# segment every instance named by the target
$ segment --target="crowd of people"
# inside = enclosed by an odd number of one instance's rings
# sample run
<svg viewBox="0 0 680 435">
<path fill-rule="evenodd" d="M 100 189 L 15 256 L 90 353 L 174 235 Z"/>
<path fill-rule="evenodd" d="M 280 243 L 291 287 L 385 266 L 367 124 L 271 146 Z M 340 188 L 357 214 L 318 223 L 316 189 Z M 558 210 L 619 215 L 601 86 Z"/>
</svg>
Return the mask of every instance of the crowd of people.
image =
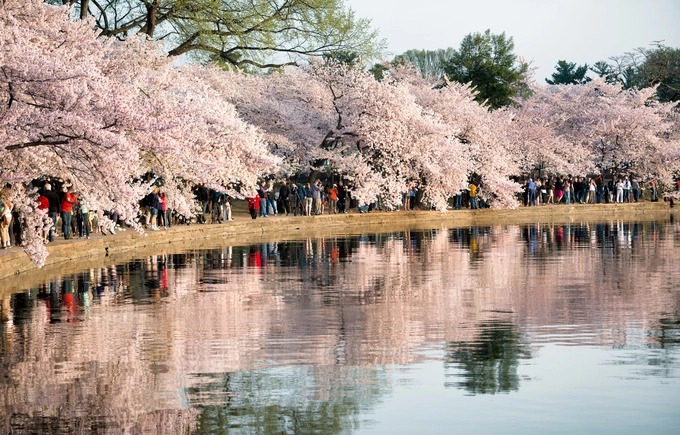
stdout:
<svg viewBox="0 0 680 435">
<path fill-rule="evenodd" d="M 61 235 L 66 241 L 76 237 L 88 239 L 92 233 L 115 234 L 115 229 L 109 225 L 105 227 L 96 209 L 94 211 L 87 199 L 74 191 L 73 187 L 67 187 L 63 182 L 56 180 L 36 180 L 35 184 L 30 184 L 29 188 L 38 188 L 36 199 L 38 209 L 42 210 L 52 223 L 50 229 L 42 234 L 45 243 L 51 242 Z M 0 237 L 3 249 L 20 245 L 22 240 L 22 229 L 18 211 L 9 199 L 12 186 L 6 186 L 0 193 Z M 112 211 L 106 211 L 100 216 L 105 216 L 111 221 L 118 222 L 118 215 Z"/>
<path fill-rule="evenodd" d="M 351 200 L 351 196 L 342 180 L 337 183 L 328 182 L 324 185 L 320 179 L 314 181 L 306 183 L 283 180 L 277 189 L 272 181 L 265 183 L 261 183 L 256 190 L 246 197 L 248 210 L 252 219 L 256 219 L 259 216 L 264 218 L 281 215 L 308 216 L 325 214 L 326 210 L 330 214 L 347 213 L 348 204 Z"/>
<path fill-rule="evenodd" d="M 415 184 L 406 185 L 400 205 L 385 206 L 378 196 L 372 204 L 360 205 L 351 197 L 351 189 L 342 180 L 323 182 L 320 178 L 306 183 L 298 180 L 264 181 L 245 197 L 247 209 L 252 219 L 283 215 L 306 216 L 345 213 L 351 208 L 356 208 L 360 214 L 374 210 L 393 211 L 415 209 L 418 204 L 418 189 Z M 540 177 L 516 180 L 523 186 L 517 200 L 527 207 L 551 204 L 590 204 L 639 202 L 643 196 L 653 202 L 660 199 L 659 182 L 655 179 L 644 182 L 634 177 L 616 177 L 606 180 L 601 176 L 592 177 L 544 175 Z M 51 228 L 43 233 L 45 244 L 60 236 L 67 240 L 75 237 L 88 239 L 93 233 L 115 234 L 116 229 L 124 229 L 124 224 L 113 210 L 98 211 L 87 199 L 61 180 L 38 180 L 28 188 L 38 188 L 38 208 L 44 211 L 51 221 Z M 165 230 L 176 224 L 207 223 L 220 223 L 233 221 L 232 204 L 236 196 L 208 188 L 202 184 L 193 186 L 197 207 L 195 217 L 186 217 L 173 212 L 170 201 L 161 186 L 156 187 L 140 201 L 140 222 L 146 229 L 154 231 Z M 0 192 L 0 240 L 3 248 L 21 245 L 21 227 L 17 212 L 10 199 L 10 186 L 5 186 Z M 476 179 L 468 187 L 452 195 L 451 209 L 458 210 L 465 208 L 475 209 L 490 207 L 489 195 Z M 680 192 L 680 178 L 673 187 Z"/>
<path fill-rule="evenodd" d="M 535 206 L 549 204 L 578 204 L 623 203 L 639 202 L 645 189 L 649 190 L 649 200 L 655 202 L 659 200 L 659 184 L 657 180 L 652 178 L 647 184 L 631 176 L 627 177 L 614 177 L 607 181 L 602 176 L 590 177 L 574 177 L 570 176 L 545 176 L 535 179 L 529 178 L 524 180 L 522 184 L 523 191 L 521 197 L 522 204 L 526 206 Z M 676 184 L 676 189 L 680 190 L 680 180 Z"/>
</svg>

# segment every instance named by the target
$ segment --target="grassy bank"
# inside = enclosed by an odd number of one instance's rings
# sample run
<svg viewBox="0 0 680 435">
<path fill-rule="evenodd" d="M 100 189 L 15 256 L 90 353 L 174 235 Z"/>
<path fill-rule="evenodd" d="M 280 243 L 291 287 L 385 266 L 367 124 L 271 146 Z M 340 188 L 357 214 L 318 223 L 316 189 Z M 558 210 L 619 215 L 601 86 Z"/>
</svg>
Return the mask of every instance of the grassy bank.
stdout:
<svg viewBox="0 0 680 435">
<path fill-rule="evenodd" d="M 33 285 L 57 274 L 71 272 L 85 268 L 102 267 L 155 254 L 172 253 L 193 249 L 205 249 L 228 245 L 241 245 L 315 237 L 329 237 L 354 234 L 447 227 L 518 225 L 535 222 L 580 223 L 611 221 L 638 221 L 665 220 L 671 217 L 680 218 L 679 209 L 671 209 L 668 203 L 645 203 L 525 207 L 513 210 L 464 210 L 445 213 L 426 211 L 356 213 L 307 217 L 279 216 L 253 220 L 243 213 L 236 213 L 233 223 L 177 226 L 165 231 L 154 231 L 142 235 L 130 230 L 106 237 L 99 235 L 85 239 L 58 240 L 48 245 L 49 256 L 44 267 L 38 270 L 19 247 L 0 252 L 0 293 L 13 292 Z"/>
</svg>

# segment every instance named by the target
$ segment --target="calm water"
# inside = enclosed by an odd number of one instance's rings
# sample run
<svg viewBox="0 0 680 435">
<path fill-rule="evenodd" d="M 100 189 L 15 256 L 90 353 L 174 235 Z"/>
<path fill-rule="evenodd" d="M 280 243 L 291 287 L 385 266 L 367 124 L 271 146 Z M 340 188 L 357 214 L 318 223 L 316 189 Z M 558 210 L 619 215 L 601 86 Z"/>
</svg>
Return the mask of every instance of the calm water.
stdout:
<svg viewBox="0 0 680 435">
<path fill-rule="evenodd" d="M 354 434 L 544 433 L 680 434 L 680 224 L 672 222 L 609 222 L 586 225 L 533 224 L 528 226 L 463 228 L 314 239 L 148 257 L 121 265 L 60 276 L 2 301 L 0 336 L 0 433 L 87 433 Z"/>
</svg>

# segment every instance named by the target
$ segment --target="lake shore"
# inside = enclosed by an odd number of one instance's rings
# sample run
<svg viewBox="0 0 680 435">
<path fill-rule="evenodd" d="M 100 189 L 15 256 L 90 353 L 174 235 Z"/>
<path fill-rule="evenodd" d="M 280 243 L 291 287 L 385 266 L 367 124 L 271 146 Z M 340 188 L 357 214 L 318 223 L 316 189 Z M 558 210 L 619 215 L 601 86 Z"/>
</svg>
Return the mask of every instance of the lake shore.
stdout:
<svg viewBox="0 0 680 435">
<path fill-rule="evenodd" d="M 17 247 L 0 252 L 0 294 L 12 293 L 39 283 L 52 276 L 87 268 L 103 267 L 151 255 L 173 253 L 189 250 L 214 248 L 227 245 L 246 245 L 256 243 L 358 234 L 449 227 L 520 225 L 530 223 L 572 223 L 577 224 L 608 221 L 641 221 L 664 220 L 680 218 L 680 208 L 673 208 L 666 202 L 643 202 L 627 204 L 558 205 L 523 207 L 512 210 L 505 209 L 461 210 L 444 213 L 433 211 L 411 211 L 355 213 L 303 217 L 283 216 L 253 219 L 243 213 L 235 213 L 233 222 L 218 224 L 198 224 L 175 226 L 167 230 L 153 231 L 141 235 L 130 229 L 110 236 L 94 235 L 89 239 L 56 240 L 48 245 L 49 255 L 43 268 L 39 269 L 29 259 L 22 249 Z"/>
</svg>

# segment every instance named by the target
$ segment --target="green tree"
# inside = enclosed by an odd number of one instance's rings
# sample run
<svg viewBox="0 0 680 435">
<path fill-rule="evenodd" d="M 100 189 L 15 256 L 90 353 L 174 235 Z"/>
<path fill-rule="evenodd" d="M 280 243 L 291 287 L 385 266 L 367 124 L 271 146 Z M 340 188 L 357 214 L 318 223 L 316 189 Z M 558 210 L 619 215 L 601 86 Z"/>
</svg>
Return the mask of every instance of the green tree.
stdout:
<svg viewBox="0 0 680 435">
<path fill-rule="evenodd" d="M 605 78 L 606 83 L 612 84 L 616 82 L 616 73 L 614 69 L 610 64 L 605 61 L 597 61 L 590 67 L 590 71 L 594 72 L 598 77 Z"/>
<path fill-rule="evenodd" d="M 74 3 L 74 15 L 82 18 L 88 15 L 94 16 L 96 26 L 104 36 L 122 39 L 130 35 L 145 34 L 156 40 L 161 40 L 171 56 L 189 54 L 202 61 L 217 57 L 227 63 L 241 68 L 248 65 L 258 68 L 274 68 L 297 63 L 301 56 L 320 56 L 334 52 L 354 52 L 364 59 L 373 58 L 384 50 L 385 44 L 370 26 L 370 20 L 357 18 L 353 10 L 345 6 L 344 0 L 78 0 L 46 0 L 54 4 Z"/>
<path fill-rule="evenodd" d="M 661 102 L 680 101 L 680 48 L 674 48 L 668 47 L 658 44 L 656 49 L 648 50 L 644 51 L 645 59 L 639 70 L 639 73 L 649 86 L 659 85 L 657 91 L 657 97 Z"/>
<path fill-rule="evenodd" d="M 545 79 L 547 83 L 552 85 L 563 84 L 583 84 L 592 80 L 586 76 L 588 69 L 588 65 L 578 66 L 574 63 L 568 62 L 563 60 L 559 60 L 555 68 L 556 72 L 552 73 L 552 80 L 548 79 Z"/>
<path fill-rule="evenodd" d="M 478 325 L 479 334 L 474 342 L 447 342 L 445 353 L 445 367 L 460 370 L 460 374 L 456 374 L 457 380 L 446 384 L 447 387 L 454 387 L 466 390 L 470 395 L 506 393 L 519 390 L 520 382 L 518 370 L 521 359 L 531 359 L 531 354 L 527 345 L 522 342 L 522 334 L 517 331 L 516 325 L 504 322 L 491 322 Z"/>
<path fill-rule="evenodd" d="M 263 370 L 253 372 L 213 373 L 200 375 L 203 379 L 185 390 L 189 405 L 198 411 L 196 434 L 217 434 L 244 433 L 268 435 L 347 434 L 358 428 L 358 415 L 363 411 L 372 409 L 389 390 L 383 372 L 372 368 L 344 369 L 331 367 L 330 370 L 296 369 L 298 376 L 283 376 Z M 322 385 L 332 385 L 332 389 L 324 390 L 326 398 L 322 400 L 314 398 L 307 389 L 317 381 Z"/>
<path fill-rule="evenodd" d="M 349 66 L 347 67 L 354 68 L 359 66 L 361 59 L 358 53 L 354 52 L 342 51 L 336 51 L 332 52 L 326 53 L 322 56 L 327 63 L 342 64 Z"/>
<path fill-rule="evenodd" d="M 385 72 L 389 70 L 389 65 L 384 63 L 375 63 L 369 70 L 373 75 L 377 81 L 382 81 L 384 77 L 385 73 Z"/>
<path fill-rule="evenodd" d="M 528 64 L 518 62 L 517 57 L 513 52 L 514 46 L 513 37 L 506 37 L 504 32 L 498 35 L 491 34 L 490 29 L 482 33 L 475 33 L 465 36 L 458 50 L 454 50 L 450 59 L 446 62 L 444 70 L 448 78 L 453 81 L 472 84 L 478 92 L 476 100 L 495 109 L 512 104 L 514 98 L 524 87 L 529 69 Z"/>
<path fill-rule="evenodd" d="M 657 97 L 660 102 L 680 101 L 680 48 L 674 48 L 668 47 L 659 42 L 653 43 L 654 48 L 639 48 L 620 56 L 610 57 L 610 63 L 604 61 L 596 62 L 597 70 L 590 69 L 601 77 L 607 77 L 608 82 L 618 81 L 627 89 L 635 87 L 639 89 L 658 85 L 657 92 Z"/>
</svg>

